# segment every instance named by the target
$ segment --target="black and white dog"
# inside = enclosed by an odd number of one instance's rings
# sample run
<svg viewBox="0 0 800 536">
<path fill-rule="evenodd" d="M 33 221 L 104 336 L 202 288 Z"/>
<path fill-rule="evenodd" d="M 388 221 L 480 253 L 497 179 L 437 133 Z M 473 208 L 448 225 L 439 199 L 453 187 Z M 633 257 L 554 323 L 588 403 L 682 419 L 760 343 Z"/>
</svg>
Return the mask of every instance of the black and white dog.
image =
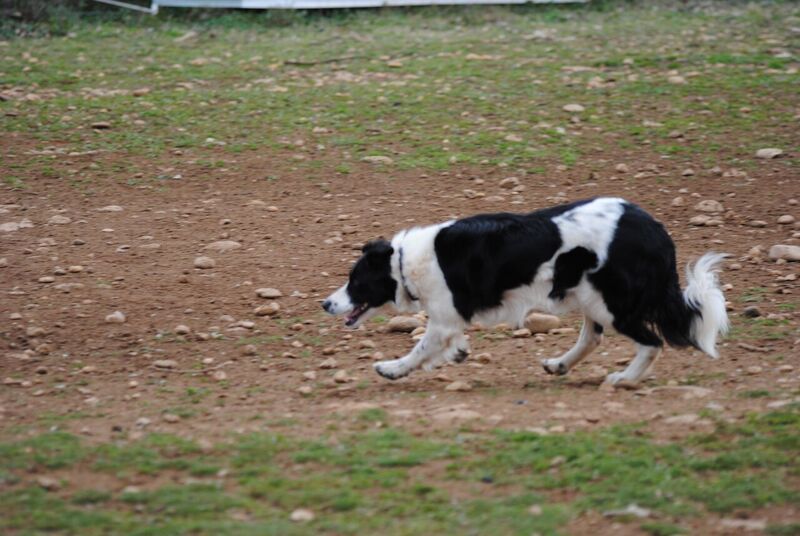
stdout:
<svg viewBox="0 0 800 536">
<path fill-rule="evenodd" d="M 400 232 L 389 242 L 381 239 L 364 245 L 362 257 L 354 264 L 347 283 L 325 300 L 322 307 L 331 314 L 347 314 L 346 326 L 357 327 L 386 303 L 403 312 L 426 311 L 429 319 L 426 332 L 410 353 L 402 358 L 375 363 L 375 370 L 386 379 L 400 379 L 421 366 L 428 371 L 446 362 L 462 362 L 470 352 L 464 329 L 471 323 L 521 325 L 531 309 L 559 314 L 578 309 L 585 315 L 577 344 L 563 355 L 541 362 L 548 373 L 563 375 L 599 345 L 604 330 L 612 327 L 637 343 L 636 356 L 624 371 L 609 374 L 608 381 L 638 383 L 656 358 L 665 339 L 672 347 L 692 346 L 715 358 L 717 336 L 726 332 L 728 325 L 725 301 L 715 273 L 725 254 L 707 253 L 687 269 L 687 288 L 680 290 L 673 242 L 662 225 L 637 206 L 618 198 L 598 198 L 562 205 L 522 215 L 505 213 L 479 215 L 431 226 L 411 228 Z"/>
</svg>

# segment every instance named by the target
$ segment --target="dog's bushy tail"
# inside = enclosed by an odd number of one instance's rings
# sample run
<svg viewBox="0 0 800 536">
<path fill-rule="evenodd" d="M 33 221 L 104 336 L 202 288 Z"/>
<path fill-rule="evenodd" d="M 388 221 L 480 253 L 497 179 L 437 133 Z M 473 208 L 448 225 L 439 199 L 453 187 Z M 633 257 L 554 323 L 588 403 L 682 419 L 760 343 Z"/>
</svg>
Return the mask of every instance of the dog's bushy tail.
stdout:
<svg viewBox="0 0 800 536">
<path fill-rule="evenodd" d="M 727 332 L 729 323 L 724 298 L 717 276 L 720 262 L 728 255 L 708 252 L 694 263 L 687 266 L 687 286 L 681 293 L 676 281 L 674 289 L 670 290 L 659 322 L 662 334 L 670 345 L 681 347 L 691 345 L 713 358 L 719 357 L 716 347 L 717 338 Z"/>
<path fill-rule="evenodd" d="M 706 253 L 695 264 L 687 266 L 687 277 L 688 285 L 683 292 L 684 302 L 698 312 L 692 320 L 690 334 L 693 345 L 713 358 L 717 358 L 716 341 L 718 336 L 727 333 L 729 325 L 724 296 L 719 286 L 719 282 L 716 274 L 722 261 L 728 255 L 715 253 Z"/>
</svg>

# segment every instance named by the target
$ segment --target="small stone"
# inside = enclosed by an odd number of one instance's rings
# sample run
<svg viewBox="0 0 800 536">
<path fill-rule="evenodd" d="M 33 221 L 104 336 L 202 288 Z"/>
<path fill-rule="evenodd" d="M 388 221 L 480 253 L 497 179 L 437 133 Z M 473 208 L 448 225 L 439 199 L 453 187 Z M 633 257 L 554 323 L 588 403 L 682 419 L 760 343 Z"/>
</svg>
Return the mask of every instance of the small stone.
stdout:
<svg viewBox="0 0 800 536">
<path fill-rule="evenodd" d="M 712 221 L 710 217 L 706 215 L 698 215 L 690 218 L 689 223 L 694 226 L 704 226 L 707 222 Z"/>
<path fill-rule="evenodd" d="M 756 318 L 762 316 L 762 314 L 759 308 L 755 306 L 748 306 L 743 310 L 742 315 L 747 318 Z"/>
<path fill-rule="evenodd" d="M 687 176 L 691 176 L 695 175 L 695 171 L 693 169 L 689 168 L 687 168 L 682 171 L 681 175 L 685 177 Z"/>
<path fill-rule="evenodd" d="M 141 417 L 136 420 L 135 425 L 136 427 L 140 428 L 144 428 L 152 423 L 151 419 L 146 417 Z"/>
<path fill-rule="evenodd" d="M 566 335 L 573 334 L 576 332 L 575 328 L 569 327 L 563 327 L 559 328 L 555 328 L 548 331 L 549 334 L 556 335 Z"/>
<path fill-rule="evenodd" d="M 181 420 L 179 416 L 175 414 L 167 413 L 162 416 L 162 417 L 165 422 L 170 423 L 176 423 L 180 421 Z"/>
<path fill-rule="evenodd" d="M 615 166 L 615 170 L 620 173 L 628 173 L 630 170 L 628 165 L 624 163 L 620 163 Z"/>
<path fill-rule="evenodd" d="M 499 187 L 507 189 L 512 189 L 520 185 L 520 180 L 516 177 L 509 177 L 502 179 L 499 183 Z"/>
<path fill-rule="evenodd" d="M 372 349 L 376 348 L 376 344 L 372 340 L 368 339 L 363 339 L 358 342 L 358 348 L 363 349 Z"/>
<path fill-rule="evenodd" d="M 663 421 L 667 424 L 678 424 L 683 425 L 696 423 L 700 418 L 698 414 L 684 414 L 668 417 Z"/>
<path fill-rule="evenodd" d="M 304 396 L 306 396 L 310 395 L 313 391 L 313 387 L 308 385 L 304 385 L 297 388 L 296 391 L 300 394 Z"/>
<path fill-rule="evenodd" d="M 162 360 L 157 360 L 153 362 L 153 366 L 157 368 L 168 369 L 175 369 L 178 365 L 177 361 L 170 359 L 166 359 Z"/>
<path fill-rule="evenodd" d="M 762 519 L 746 519 L 724 518 L 720 520 L 719 525 L 724 529 L 728 529 L 724 532 L 728 534 L 728 530 L 741 531 L 763 532 L 767 527 L 767 521 Z"/>
<path fill-rule="evenodd" d="M 43 276 L 38 279 L 38 282 L 43 283 L 51 283 L 55 281 L 55 278 L 51 276 Z"/>
<path fill-rule="evenodd" d="M 179 325 L 174 328 L 174 333 L 180 335 L 185 335 L 190 334 L 191 330 L 188 326 L 184 325 Z"/>
<path fill-rule="evenodd" d="M 8 262 L 7 258 L 3 257 L 5 258 L 0 258 L 0 268 L 4 268 L 8 266 Z"/>
<path fill-rule="evenodd" d="M 460 381 L 454 381 L 446 386 L 445 389 L 447 391 L 461 392 L 472 391 L 472 386 L 468 382 Z"/>
<path fill-rule="evenodd" d="M 715 213 L 724 211 L 724 208 L 722 204 L 715 200 L 704 200 L 697 203 L 694 207 L 694 209 L 703 212 Z"/>
<path fill-rule="evenodd" d="M 492 360 L 492 354 L 487 352 L 483 352 L 485 353 L 480 353 L 475 356 L 475 358 L 479 363 L 486 364 L 490 363 Z"/>
<path fill-rule="evenodd" d="M 667 81 L 672 84 L 680 85 L 685 84 L 687 83 L 685 78 L 681 76 L 677 75 L 673 75 L 668 77 Z"/>
<path fill-rule="evenodd" d="M 579 104 L 571 103 L 573 104 L 568 104 L 563 106 L 562 109 L 563 110 L 570 113 L 579 113 L 585 111 L 585 107 Z"/>
<path fill-rule="evenodd" d="M 47 491 L 56 491 L 60 490 L 62 486 L 61 483 L 58 479 L 46 476 L 40 476 L 36 478 L 36 481 L 39 486 Z"/>
<path fill-rule="evenodd" d="M 105 317 L 105 323 L 126 323 L 126 318 L 125 314 L 120 311 L 115 311 L 114 313 L 110 314 Z"/>
<path fill-rule="evenodd" d="M 303 373 L 303 378 L 307 380 L 314 381 L 317 377 L 317 373 L 314 371 L 307 371 Z"/>
<path fill-rule="evenodd" d="M 432 418 L 437 421 L 444 422 L 452 422 L 465 421 L 479 419 L 483 416 L 479 413 L 473 410 L 458 408 L 446 408 L 432 414 Z"/>
<path fill-rule="evenodd" d="M 332 358 L 328 358 L 320 363 L 319 366 L 320 369 L 332 369 L 336 368 L 337 364 L 337 363 L 336 359 Z"/>
<path fill-rule="evenodd" d="M 532 333 L 546 333 L 553 329 L 558 328 L 562 322 L 558 316 L 539 313 L 531 313 L 526 318 L 524 324 L 527 329 Z"/>
<path fill-rule="evenodd" d="M 201 256 L 194 259 L 194 267 L 201 269 L 210 269 L 215 267 L 215 261 L 210 257 L 205 256 Z"/>
<path fill-rule="evenodd" d="M 223 240 L 219 241 L 216 241 L 209 244 L 203 249 L 207 250 L 214 251 L 221 253 L 226 253 L 237 249 L 241 247 L 241 243 L 231 240 Z"/>
<path fill-rule="evenodd" d="M 283 296 L 282 292 L 278 289 L 274 288 L 268 288 L 260 288 L 255 291 L 257 295 L 262 298 L 269 299 L 274 299 L 279 298 Z"/>
<path fill-rule="evenodd" d="M 316 515 L 310 510 L 301 508 L 293 511 L 290 516 L 290 520 L 294 522 L 303 523 L 313 521 Z"/>
<path fill-rule="evenodd" d="M 777 219 L 777 223 L 783 225 L 787 224 L 791 224 L 795 222 L 795 217 L 787 214 L 788 215 L 782 215 Z"/>
<path fill-rule="evenodd" d="M 671 206 L 676 207 L 681 207 L 685 205 L 685 200 L 682 196 L 678 196 L 673 199 L 671 203 Z"/>
<path fill-rule="evenodd" d="M 116 205 L 110 205 L 95 209 L 99 212 L 120 212 L 124 210 L 122 206 Z"/>
<path fill-rule="evenodd" d="M 765 148 L 759 149 L 756 153 L 756 158 L 763 159 L 772 159 L 782 155 L 783 151 L 778 148 Z"/>
<path fill-rule="evenodd" d="M 112 125 L 111 124 L 110 122 L 102 121 L 98 121 L 91 124 L 91 128 L 97 130 L 103 130 L 110 129 Z"/>
<path fill-rule="evenodd" d="M 537 504 L 534 504 L 528 508 L 528 513 L 533 516 L 537 516 L 541 515 L 543 510 L 541 506 Z"/>
<path fill-rule="evenodd" d="M 361 159 L 364 162 L 375 164 L 384 164 L 388 165 L 393 164 L 394 160 L 387 156 L 366 156 Z"/>
<path fill-rule="evenodd" d="M 56 225 L 60 225 L 67 224 L 71 223 L 71 219 L 68 217 L 60 215 L 54 215 L 48 220 L 48 224 Z"/>
<path fill-rule="evenodd" d="M 334 374 L 333 378 L 334 382 L 339 383 L 346 383 L 350 380 L 345 370 L 339 370 Z"/>
<path fill-rule="evenodd" d="M 254 345 L 250 344 L 242 347 L 241 350 L 242 355 L 247 356 L 252 356 L 257 355 L 258 351 L 257 347 Z"/>
<path fill-rule="evenodd" d="M 751 366 L 747 367 L 746 371 L 748 375 L 757 375 L 763 372 L 763 368 L 760 366 Z"/>
<path fill-rule="evenodd" d="M 418 318 L 407 316 L 395 316 L 388 321 L 387 326 L 389 332 L 409 333 L 422 326 L 422 322 Z"/>
<path fill-rule="evenodd" d="M 253 311 L 258 316 L 273 316 L 277 315 L 280 311 L 280 307 L 279 303 L 275 302 L 271 302 L 269 303 L 258 307 Z"/>
<path fill-rule="evenodd" d="M 748 226 L 756 228 L 763 228 L 767 226 L 767 222 L 762 220 L 751 220 L 747 222 Z"/>
<path fill-rule="evenodd" d="M 39 337 L 47 334 L 47 330 L 41 327 L 37 326 L 29 326 L 26 330 L 26 335 L 29 337 Z"/>
<path fill-rule="evenodd" d="M 522 328 L 512 331 L 512 337 L 515 338 L 526 338 L 531 336 L 532 335 L 532 331 L 530 329 L 526 328 Z"/>
<path fill-rule="evenodd" d="M 775 245 L 770 248 L 769 253 L 769 258 L 776 260 L 782 259 L 788 261 L 800 261 L 800 246 L 792 245 Z"/>
<path fill-rule="evenodd" d="M 777 369 L 778 372 L 783 373 L 789 373 L 795 370 L 793 366 L 788 364 L 785 364 L 780 366 Z"/>
<path fill-rule="evenodd" d="M 73 265 L 68 267 L 68 272 L 73 273 L 80 273 L 84 271 L 84 267 L 80 265 Z"/>
<path fill-rule="evenodd" d="M 640 507 L 635 504 L 630 504 L 623 509 L 606 511 L 602 513 L 604 517 L 626 517 L 647 518 L 651 516 L 651 511 L 645 508 Z"/>
<path fill-rule="evenodd" d="M 212 373 L 212 378 L 216 381 L 223 381 L 227 379 L 227 375 L 225 371 L 221 370 L 217 370 Z"/>
</svg>

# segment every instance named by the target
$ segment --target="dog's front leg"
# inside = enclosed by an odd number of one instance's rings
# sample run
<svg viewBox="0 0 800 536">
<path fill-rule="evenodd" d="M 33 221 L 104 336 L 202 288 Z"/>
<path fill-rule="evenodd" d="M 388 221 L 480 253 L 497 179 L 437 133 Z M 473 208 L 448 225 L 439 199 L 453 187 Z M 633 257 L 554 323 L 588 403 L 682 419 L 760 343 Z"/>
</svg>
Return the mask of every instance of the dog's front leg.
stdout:
<svg viewBox="0 0 800 536">
<path fill-rule="evenodd" d="M 443 351 L 433 355 L 422 364 L 423 369 L 429 371 L 437 368 L 446 363 L 461 363 L 469 356 L 470 352 L 469 342 L 463 332 L 453 332 L 443 337 Z"/>
<path fill-rule="evenodd" d="M 452 340 L 453 334 L 445 331 L 429 324 L 428 328 L 423 337 L 407 355 L 399 359 L 382 361 L 375 363 L 374 367 L 377 373 L 386 378 L 392 380 L 402 378 L 426 363 L 441 357 L 446 359 L 447 355 L 448 345 Z"/>
</svg>

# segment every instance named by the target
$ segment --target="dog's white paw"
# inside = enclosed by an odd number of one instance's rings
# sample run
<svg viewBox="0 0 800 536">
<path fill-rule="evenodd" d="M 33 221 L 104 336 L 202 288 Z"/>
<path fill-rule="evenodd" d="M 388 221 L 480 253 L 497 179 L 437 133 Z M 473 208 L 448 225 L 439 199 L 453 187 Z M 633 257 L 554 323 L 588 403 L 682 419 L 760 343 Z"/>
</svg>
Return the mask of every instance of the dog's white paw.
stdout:
<svg viewBox="0 0 800 536">
<path fill-rule="evenodd" d="M 542 365 L 544 369 L 548 374 L 559 375 L 563 375 L 568 374 L 569 370 L 560 358 L 552 358 L 550 359 L 545 359 L 541 361 Z"/>
<path fill-rule="evenodd" d="M 390 380 L 395 380 L 405 376 L 410 372 L 400 362 L 400 360 L 390 360 L 388 361 L 381 361 L 374 364 L 375 371 L 381 376 Z"/>
<path fill-rule="evenodd" d="M 629 378 L 624 371 L 611 373 L 606 377 L 606 383 L 617 386 L 624 386 L 622 385 L 632 386 L 636 385 L 638 382 Z"/>
</svg>

